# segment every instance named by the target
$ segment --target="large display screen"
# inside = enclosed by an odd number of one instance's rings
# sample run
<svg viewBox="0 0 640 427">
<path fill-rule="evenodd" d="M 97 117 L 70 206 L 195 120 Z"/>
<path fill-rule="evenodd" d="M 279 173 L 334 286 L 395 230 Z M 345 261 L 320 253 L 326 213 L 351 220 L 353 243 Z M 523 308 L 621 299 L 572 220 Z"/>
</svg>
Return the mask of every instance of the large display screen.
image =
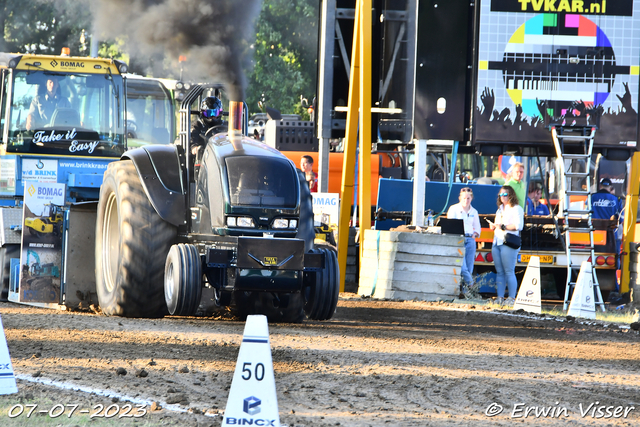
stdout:
<svg viewBox="0 0 640 427">
<path fill-rule="evenodd" d="M 500 142 L 514 144 L 551 143 L 549 125 L 597 126 L 595 146 L 635 148 L 637 139 L 640 50 L 640 2 L 632 0 L 580 0 L 488 0 L 481 2 L 478 42 L 478 67 L 475 99 L 474 134 L 476 143 Z"/>
</svg>

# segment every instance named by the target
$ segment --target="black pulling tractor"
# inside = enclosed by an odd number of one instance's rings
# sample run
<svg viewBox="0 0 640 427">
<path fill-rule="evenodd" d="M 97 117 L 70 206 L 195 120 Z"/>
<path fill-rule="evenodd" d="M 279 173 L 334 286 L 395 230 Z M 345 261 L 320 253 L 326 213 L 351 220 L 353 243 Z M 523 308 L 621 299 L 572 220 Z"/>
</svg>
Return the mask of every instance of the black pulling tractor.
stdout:
<svg viewBox="0 0 640 427">
<path fill-rule="evenodd" d="M 330 248 L 315 248 L 312 199 L 303 174 L 281 153 L 234 130 L 211 135 L 199 155 L 192 155 L 189 146 L 191 107 L 206 92 L 217 88 L 212 85 L 195 85 L 181 104 L 179 144 L 171 145 L 150 145 L 126 152 L 119 161 L 111 163 L 105 173 L 100 193 L 96 230 L 96 285 L 100 307 L 105 314 L 132 317 L 160 317 L 164 315 L 194 315 L 202 305 L 234 307 L 239 315 L 265 314 L 273 321 L 300 322 L 306 316 L 313 320 L 329 320 L 335 312 L 339 290 L 339 274 L 336 253 Z"/>
</svg>

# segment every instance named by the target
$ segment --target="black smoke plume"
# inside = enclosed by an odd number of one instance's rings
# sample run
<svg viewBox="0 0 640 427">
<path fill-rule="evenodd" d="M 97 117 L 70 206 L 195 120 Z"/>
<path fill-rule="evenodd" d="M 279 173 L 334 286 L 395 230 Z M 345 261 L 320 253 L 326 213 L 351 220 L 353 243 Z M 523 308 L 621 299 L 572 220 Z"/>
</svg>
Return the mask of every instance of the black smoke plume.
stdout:
<svg viewBox="0 0 640 427">
<path fill-rule="evenodd" d="M 113 38 L 125 36 L 127 50 L 132 60 L 139 64 L 156 64 L 160 62 L 166 71 L 167 66 L 178 67 L 178 55 L 184 55 L 188 58 L 184 68 L 183 79 L 199 82 L 219 82 L 224 83 L 230 99 L 239 101 L 243 100 L 246 83 L 244 72 L 250 60 L 250 46 L 255 36 L 254 22 L 260 11 L 261 0 L 99 0 L 93 4 L 94 29 L 100 38 Z M 146 71 L 157 77 L 168 77 L 158 73 L 158 66 Z M 172 75 L 178 74 L 174 68 Z"/>
</svg>

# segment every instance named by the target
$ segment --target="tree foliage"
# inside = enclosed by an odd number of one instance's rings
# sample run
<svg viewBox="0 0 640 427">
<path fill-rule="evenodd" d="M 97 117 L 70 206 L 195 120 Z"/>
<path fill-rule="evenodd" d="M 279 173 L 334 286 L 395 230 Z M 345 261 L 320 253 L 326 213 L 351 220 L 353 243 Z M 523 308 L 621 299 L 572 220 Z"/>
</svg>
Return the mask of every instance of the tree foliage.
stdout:
<svg viewBox="0 0 640 427">
<path fill-rule="evenodd" d="M 315 0 L 263 0 L 261 12 L 256 24 L 256 38 L 253 48 L 253 57 L 251 68 L 246 70 L 248 84 L 246 99 L 251 111 L 259 111 L 258 101 L 262 100 L 267 105 L 286 113 L 296 112 L 306 116 L 306 110 L 301 107 L 301 96 L 311 103 L 316 91 L 319 1 Z M 47 54 L 59 54 L 62 47 L 70 47 L 72 56 L 88 56 L 90 52 L 90 37 L 92 30 L 91 2 L 87 0 L 0 0 L 0 51 L 9 52 Z M 127 39 L 100 41 L 99 56 L 125 60 L 133 73 L 149 68 L 137 62 L 135 57 L 128 58 Z M 155 77 L 173 77 L 167 75 Z"/>
<path fill-rule="evenodd" d="M 88 55 L 88 32 L 91 27 L 91 14 L 89 8 L 82 2 L 71 0 L 0 0 L 0 27 L 2 31 L 0 39 L 0 51 L 23 53 L 52 54 L 60 54 L 62 47 L 69 47 L 73 55 Z M 85 44 L 81 42 L 83 30 L 85 30 Z"/>
<path fill-rule="evenodd" d="M 258 101 L 262 100 L 267 105 L 277 109 L 284 113 L 302 112 L 300 105 L 301 97 L 307 98 L 311 104 L 316 91 L 318 27 L 318 2 L 313 0 L 264 0 L 261 13 L 256 24 L 256 40 L 254 46 L 253 69 L 248 72 L 247 102 L 251 111 L 258 111 Z"/>
</svg>

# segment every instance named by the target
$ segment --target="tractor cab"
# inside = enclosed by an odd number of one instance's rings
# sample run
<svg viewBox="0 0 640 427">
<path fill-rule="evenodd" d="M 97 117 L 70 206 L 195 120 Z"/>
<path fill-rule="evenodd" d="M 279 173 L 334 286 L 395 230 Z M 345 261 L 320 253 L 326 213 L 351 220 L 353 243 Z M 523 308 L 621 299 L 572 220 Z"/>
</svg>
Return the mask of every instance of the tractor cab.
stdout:
<svg viewBox="0 0 640 427">
<path fill-rule="evenodd" d="M 118 157 L 125 151 L 124 128 L 124 115 L 125 109 L 123 80 L 119 70 L 126 70 L 126 64 L 114 61 L 107 66 L 105 61 L 92 58 L 68 58 L 62 61 L 61 57 L 42 55 L 21 55 L 0 53 L 0 71 L 5 89 L 1 105 L 3 121 L 2 130 L 2 147 L 6 154 L 23 154 L 74 155 L 104 157 Z"/>
</svg>

